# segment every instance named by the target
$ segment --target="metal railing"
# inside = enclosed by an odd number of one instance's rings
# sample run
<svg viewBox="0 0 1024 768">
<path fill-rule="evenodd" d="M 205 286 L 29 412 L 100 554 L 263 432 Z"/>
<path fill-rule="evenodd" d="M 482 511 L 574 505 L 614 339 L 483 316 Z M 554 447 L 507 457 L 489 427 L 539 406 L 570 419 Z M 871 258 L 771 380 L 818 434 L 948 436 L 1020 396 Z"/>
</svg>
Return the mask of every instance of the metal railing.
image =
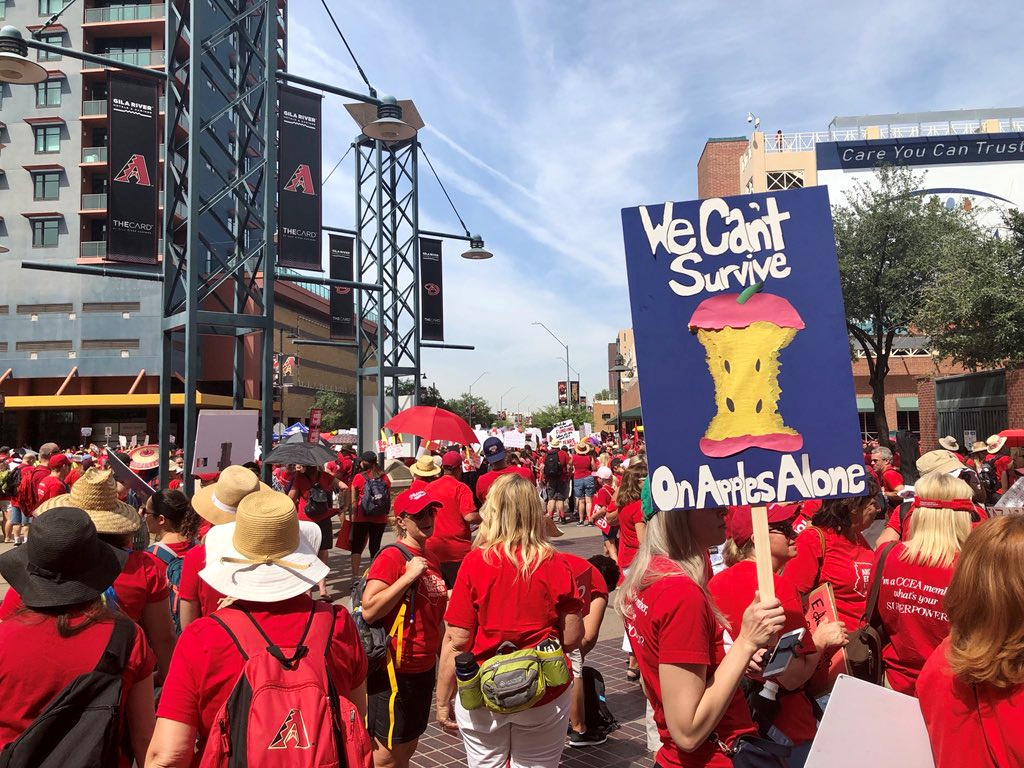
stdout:
<svg viewBox="0 0 1024 768">
<path fill-rule="evenodd" d="M 105 116 L 107 113 L 107 99 L 95 99 L 91 100 L 86 100 L 82 102 L 82 116 Z M 158 108 L 160 112 L 166 111 L 166 97 L 160 97 Z"/>
<path fill-rule="evenodd" d="M 165 63 L 165 51 L 161 50 L 139 50 L 135 51 L 106 52 L 100 50 L 99 54 L 111 60 L 126 64 L 145 67 L 151 66 L 162 65 Z M 94 69 L 102 67 L 95 64 L 85 64 L 82 68 Z"/>
<path fill-rule="evenodd" d="M 886 125 L 827 131 L 765 134 L 765 152 L 780 152 L 813 151 L 818 143 L 826 142 L 867 140 L 869 129 L 874 135 L 870 138 L 887 139 L 982 134 L 982 121 L 935 122 L 900 125 Z M 998 120 L 998 132 L 1024 132 L 1024 118 Z"/>
<path fill-rule="evenodd" d="M 81 200 L 81 210 L 102 210 L 107 208 L 107 193 L 100 194 L 83 194 Z"/>
<path fill-rule="evenodd" d="M 105 258 L 107 253 L 107 241 L 82 241 L 80 244 L 80 258 Z M 163 238 L 158 240 L 156 253 L 158 257 L 162 257 L 163 251 Z"/>
<path fill-rule="evenodd" d="M 84 13 L 84 23 L 93 23 L 148 20 L 165 18 L 165 3 L 158 4 L 129 5 L 100 8 L 86 9 Z"/>
<path fill-rule="evenodd" d="M 81 154 L 81 163 L 94 163 L 107 162 L 108 158 L 108 147 L 83 147 Z"/>
</svg>

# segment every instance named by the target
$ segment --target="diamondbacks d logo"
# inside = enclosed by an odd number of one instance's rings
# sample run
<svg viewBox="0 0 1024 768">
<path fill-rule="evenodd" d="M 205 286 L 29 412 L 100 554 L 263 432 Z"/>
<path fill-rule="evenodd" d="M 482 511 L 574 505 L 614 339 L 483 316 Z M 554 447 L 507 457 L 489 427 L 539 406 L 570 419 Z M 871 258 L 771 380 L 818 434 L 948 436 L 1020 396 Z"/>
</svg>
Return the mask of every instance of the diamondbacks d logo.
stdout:
<svg viewBox="0 0 1024 768">
<path fill-rule="evenodd" d="M 434 283 L 428 283 L 424 286 L 426 293 L 430 296 L 436 296 L 440 295 L 441 291 L 441 287 Z"/>
<path fill-rule="evenodd" d="M 152 186 L 145 158 L 142 154 L 134 154 L 115 177 L 114 181 L 118 182 L 129 183 L 133 182 L 140 186 Z"/>
<path fill-rule="evenodd" d="M 309 165 L 305 164 L 300 164 L 296 169 L 290 178 L 284 189 L 285 191 L 300 192 L 307 195 L 315 195 Z"/>
<path fill-rule="evenodd" d="M 286 717 L 268 748 L 269 749 L 286 749 L 290 748 L 301 749 L 309 749 L 311 746 L 307 730 L 300 709 L 290 709 Z"/>
</svg>

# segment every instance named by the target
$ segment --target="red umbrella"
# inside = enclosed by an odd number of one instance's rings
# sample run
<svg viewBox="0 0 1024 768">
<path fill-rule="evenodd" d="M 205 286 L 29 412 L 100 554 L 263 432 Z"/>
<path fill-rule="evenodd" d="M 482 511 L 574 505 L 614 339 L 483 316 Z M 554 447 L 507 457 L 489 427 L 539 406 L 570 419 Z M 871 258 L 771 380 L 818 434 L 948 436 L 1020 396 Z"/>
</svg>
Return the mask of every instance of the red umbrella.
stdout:
<svg viewBox="0 0 1024 768">
<path fill-rule="evenodd" d="M 1006 447 L 1020 447 L 1024 446 L 1024 429 L 1006 429 L 997 434 L 1001 437 L 1006 438 Z"/>
<path fill-rule="evenodd" d="M 414 406 L 395 415 L 383 426 L 397 433 L 407 433 L 431 440 L 446 440 L 467 445 L 475 443 L 479 440 L 466 421 L 454 413 L 441 408 L 430 406 Z"/>
</svg>

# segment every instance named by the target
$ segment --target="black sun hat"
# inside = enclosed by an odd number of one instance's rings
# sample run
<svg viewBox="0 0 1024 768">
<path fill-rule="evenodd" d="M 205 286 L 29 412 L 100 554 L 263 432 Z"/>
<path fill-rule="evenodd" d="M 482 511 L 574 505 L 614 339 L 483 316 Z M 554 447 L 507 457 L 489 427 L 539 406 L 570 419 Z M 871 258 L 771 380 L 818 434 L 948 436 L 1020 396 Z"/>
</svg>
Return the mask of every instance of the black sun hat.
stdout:
<svg viewBox="0 0 1024 768">
<path fill-rule="evenodd" d="M 0 555 L 0 574 L 20 596 L 24 605 L 30 608 L 52 608 L 75 605 L 93 600 L 101 595 L 117 578 L 128 555 L 127 551 L 116 549 L 100 540 L 93 522 L 85 511 L 72 507 L 59 507 L 34 520 L 31 533 L 26 544 Z"/>
</svg>

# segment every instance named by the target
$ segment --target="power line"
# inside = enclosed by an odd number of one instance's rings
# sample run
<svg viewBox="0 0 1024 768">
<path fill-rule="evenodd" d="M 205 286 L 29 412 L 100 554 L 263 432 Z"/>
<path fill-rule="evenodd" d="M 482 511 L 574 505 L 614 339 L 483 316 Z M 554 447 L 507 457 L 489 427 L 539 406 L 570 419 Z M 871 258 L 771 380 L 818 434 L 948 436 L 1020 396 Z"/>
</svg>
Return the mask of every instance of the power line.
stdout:
<svg viewBox="0 0 1024 768">
<path fill-rule="evenodd" d="M 345 153 L 342 157 L 335 165 L 326 177 L 323 179 L 322 186 L 326 184 L 333 174 L 345 159 L 351 151 L 354 145 L 350 145 L 349 149 Z"/>
<path fill-rule="evenodd" d="M 358 72 L 369 90 L 370 96 L 376 98 L 377 94 L 376 89 L 372 86 L 340 28 L 327 4 L 326 0 L 320 0 L 323 6 L 355 65 Z"/>
<path fill-rule="evenodd" d="M 431 161 L 424 148 L 420 144 L 420 149 L 431 170 L 460 223 L 467 237 L 471 235 L 463 220 L 435 169 Z"/>
</svg>

